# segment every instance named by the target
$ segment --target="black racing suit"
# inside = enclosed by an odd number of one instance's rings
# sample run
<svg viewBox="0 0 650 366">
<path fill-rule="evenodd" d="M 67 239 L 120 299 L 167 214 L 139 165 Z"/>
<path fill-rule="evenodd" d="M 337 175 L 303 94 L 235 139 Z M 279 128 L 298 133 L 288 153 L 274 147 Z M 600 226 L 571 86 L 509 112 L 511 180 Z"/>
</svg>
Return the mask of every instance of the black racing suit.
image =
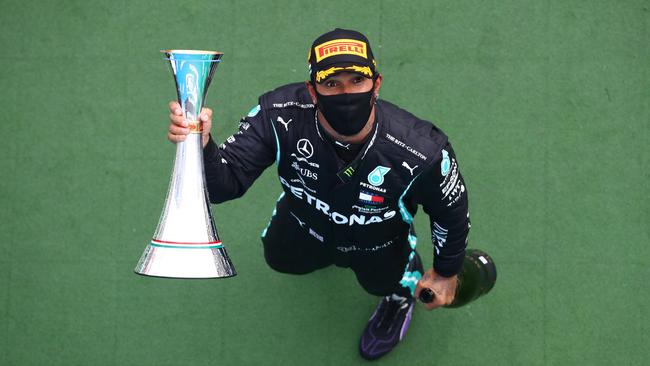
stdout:
<svg viewBox="0 0 650 366">
<path fill-rule="evenodd" d="M 378 295 L 396 293 L 407 296 L 412 295 L 423 270 L 415 249 L 416 238 L 411 224 L 420 204 L 430 218 L 432 237 L 435 250 L 433 267 L 438 274 L 448 277 L 458 273 L 462 265 L 470 225 L 467 204 L 467 191 L 453 151 L 444 134 L 432 124 L 422 120 L 388 102 L 380 100 L 376 103 L 376 124 L 371 134 L 355 159 L 348 163 L 339 158 L 332 143 L 324 134 L 316 119 L 316 110 L 303 82 L 283 86 L 260 97 L 259 102 L 240 123 L 239 132 L 217 147 L 211 139 L 204 151 L 206 179 L 211 202 L 216 203 L 240 197 L 269 164 L 276 163 L 282 191 L 269 225 L 262 234 L 266 260 L 275 270 L 291 273 L 306 273 L 332 264 L 353 269 L 359 282 L 368 292 Z"/>
</svg>

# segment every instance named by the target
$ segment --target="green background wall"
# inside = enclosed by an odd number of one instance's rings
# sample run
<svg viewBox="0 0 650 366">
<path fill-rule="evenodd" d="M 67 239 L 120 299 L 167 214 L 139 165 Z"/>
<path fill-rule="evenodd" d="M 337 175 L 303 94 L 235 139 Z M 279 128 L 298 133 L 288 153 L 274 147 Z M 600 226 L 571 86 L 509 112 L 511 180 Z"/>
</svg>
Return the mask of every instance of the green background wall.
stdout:
<svg viewBox="0 0 650 366">
<path fill-rule="evenodd" d="M 384 78 L 381 96 L 440 126 L 451 137 L 468 185 L 473 223 L 470 245 L 491 252 L 499 268 L 499 281 L 490 295 L 462 309 L 427 312 L 418 305 L 411 328 L 403 343 L 377 365 L 643 365 L 650 355 L 650 293 L 649 140 L 650 102 L 650 1 L 558 0 L 528 1 L 250 1 L 37 1 L 1 0 L 0 5 L 0 117 L 3 128 L 0 159 L 0 365 L 365 365 L 357 352 L 358 337 L 378 300 L 362 291 L 350 271 L 331 268 L 303 277 L 276 274 L 264 264 L 259 238 L 281 189 L 273 169 L 269 169 L 242 199 L 213 207 L 217 226 L 240 275 L 232 279 L 200 281 L 163 280 L 136 276 L 131 272 L 155 228 L 165 198 L 175 147 L 166 141 L 167 102 L 175 97 L 171 73 L 158 50 L 169 48 L 217 49 L 226 53 L 208 94 L 208 105 L 215 109 L 213 132 L 220 141 L 236 130 L 238 119 L 254 106 L 258 95 L 283 83 L 307 79 L 306 52 L 314 37 L 337 26 L 355 28 L 368 35 Z M 418 215 L 419 249 L 427 263 L 432 257 L 426 217 Z"/>
</svg>

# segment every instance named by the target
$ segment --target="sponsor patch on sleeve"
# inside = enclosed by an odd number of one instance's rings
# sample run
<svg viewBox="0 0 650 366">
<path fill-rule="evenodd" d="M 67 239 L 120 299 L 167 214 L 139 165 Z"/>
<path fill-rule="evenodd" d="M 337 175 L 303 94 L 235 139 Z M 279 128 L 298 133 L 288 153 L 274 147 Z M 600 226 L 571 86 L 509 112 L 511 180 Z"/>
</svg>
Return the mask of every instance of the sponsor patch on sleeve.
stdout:
<svg viewBox="0 0 650 366">
<path fill-rule="evenodd" d="M 258 105 L 254 107 L 248 112 L 247 117 L 254 117 L 258 114 L 261 109 L 261 107 L 262 106 Z"/>
<path fill-rule="evenodd" d="M 442 152 L 441 171 L 442 176 L 446 176 L 449 172 L 451 167 L 449 155 L 447 151 L 443 149 Z"/>
</svg>

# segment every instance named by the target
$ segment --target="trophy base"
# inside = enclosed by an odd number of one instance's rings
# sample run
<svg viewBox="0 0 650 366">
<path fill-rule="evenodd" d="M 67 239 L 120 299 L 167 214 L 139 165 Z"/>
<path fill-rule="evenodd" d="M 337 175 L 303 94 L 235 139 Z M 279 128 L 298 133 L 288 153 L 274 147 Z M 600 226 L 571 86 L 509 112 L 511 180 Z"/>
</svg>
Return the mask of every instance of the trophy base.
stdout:
<svg viewBox="0 0 650 366">
<path fill-rule="evenodd" d="M 176 244 L 154 240 L 147 246 L 134 271 L 135 273 L 146 276 L 167 278 L 188 279 L 202 279 L 225 278 L 235 276 L 236 272 L 224 247 L 220 242 L 204 244 Z"/>
</svg>

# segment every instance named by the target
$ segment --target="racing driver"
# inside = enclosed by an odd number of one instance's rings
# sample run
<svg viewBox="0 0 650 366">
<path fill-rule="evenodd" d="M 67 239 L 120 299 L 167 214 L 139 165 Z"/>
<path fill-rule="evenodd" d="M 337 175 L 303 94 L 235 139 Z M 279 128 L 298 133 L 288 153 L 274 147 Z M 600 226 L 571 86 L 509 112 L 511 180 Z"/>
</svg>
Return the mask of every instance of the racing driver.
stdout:
<svg viewBox="0 0 650 366">
<path fill-rule="evenodd" d="M 311 46 L 308 60 L 310 80 L 282 86 L 261 96 L 258 104 L 239 122 L 239 131 L 217 147 L 210 134 L 212 110 L 205 108 L 202 113 L 205 173 L 211 203 L 219 203 L 242 196 L 264 169 L 275 163 L 282 190 L 269 224 L 262 234 L 265 259 L 270 267 L 279 272 L 294 274 L 306 274 L 331 265 L 351 269 L 364 291 L 382 298 L 362 333 L 359 345 L 360 354 L 367 359 L 376 359 L 390 351 L 404 337 L 409 325 L 415 300 L 424 287 L 435 293 L 435 301 L 424 305 L 430 310 L 453 302 L 458 275 L 463 262 L 470 225 L 466 185 L 460 173 L 458 162 L 446 135 L 435 126 L 378 97 L 382 82 L 368 38 L 356 31 L 337 28 L 318 37 Z M 434 254 L 433 266 L 425 271 L 416 249 L 416 236 L 412 223 L 419 204 L 429 217 Z M 184 141 L 189 131 L 178 102 L 170 102 L 170 120 L 168 139 L 174 143 Z"/>
</svg>

